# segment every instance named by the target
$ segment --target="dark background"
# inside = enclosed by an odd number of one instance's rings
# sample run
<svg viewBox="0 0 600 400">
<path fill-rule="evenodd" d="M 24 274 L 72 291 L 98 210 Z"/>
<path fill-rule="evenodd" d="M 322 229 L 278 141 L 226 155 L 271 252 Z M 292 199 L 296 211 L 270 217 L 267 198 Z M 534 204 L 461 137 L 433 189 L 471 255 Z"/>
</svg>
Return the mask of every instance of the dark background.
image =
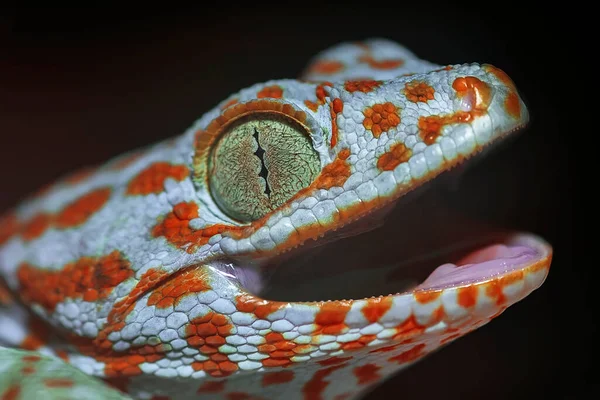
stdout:
<svg viewBox="0 0 600 400">
<path fill-rule="evenodd" d="M 532 231 L 546 238 L 555 248 L 552 270 L 544 285 L 491 323 L 461 339 L 381 385 L 367 398 L 526 399 L 556 395 L 561 398 L 578 398 L 592 387 L 591 373 L 586 366 L 596 322 L 588 302 L 588 272 L 574 263 L 572 249 L 572 186 L 569 148 L 572 138 L 561 116 L 570 114 L 559 108 L 562 96 L 578 97 L 578 88 L 570 86 L 568 78 L 557 80 L 562 55 L 555 43 L 562 35 L 559 24 L 548 16 L 530 15 L 512 7 L 489 10 L 423 4 L 419 9 L 378 8 L 376 3 L 351 6 L 298 3 L 272 10 L 223 2 L 188 9 L 150 8 L 127 12 L 119 8 L 55 9 L 2 9 L 0 20 L 0 211 L 14 206 L 20 198 L 52 180 L 83 165 L 98 164 L 119 153 L 182 133 L 193 121 L 231 93 L 257 82 L 279 78 L 297 77 L 313 54 L 339 42 L 377 36 L 391 38 L 409 47 L 422 58 L 441 64 L 485 62 L 498 66 L 512 77 L 529 107 L 532 117 L 530 126 L 522 135 L 489 155 L 468 172 L 461 184 L 470 195 L 457 200 L 474 214 L 520 230 Z"/>
</svg>

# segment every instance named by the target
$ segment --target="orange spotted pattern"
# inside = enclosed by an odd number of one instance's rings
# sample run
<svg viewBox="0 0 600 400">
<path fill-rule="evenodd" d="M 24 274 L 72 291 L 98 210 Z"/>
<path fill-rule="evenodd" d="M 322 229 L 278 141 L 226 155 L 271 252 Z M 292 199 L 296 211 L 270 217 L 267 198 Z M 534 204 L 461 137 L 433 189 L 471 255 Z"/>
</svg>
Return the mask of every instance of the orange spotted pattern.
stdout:
<svg viewBox="0 0 600 400">
<path fill-rule="evenodd" d="M 168 177 L 179 181 L 184 180 L 189 174 L 188 168 L 184 165 L 176 165 L 166 162 L 157 162 L 152 164 L 142 171 L 130 181 L 127 187 L 126 194 L 131 195 L 147 195 L 153 193 L 160 193 L 164 188 L 164 183 Z"/>
<path fill-rule="evenodd" d="M 61 229 L 73 228 L 85 222 L 96 212 L 101 209 L 108 200 L 110 196 L 111 192 L 110 188 L 105 187 L 97 189 L 82 196 L 69 204 L 59 212 L 55 214 L 45 213 L 40 213 L 36 214 L 27 221 L 24 222 L 19 228 L 20 235 L 25 241 L 29 241 L 39 237 L 50 227 L 54 227 Z"/>
<path fill-rule="evenodd" d="M 0 400 L 15 400 L 19 398 L 20 398 L 21 387 L 20 386 L 15 384 L 15 385 L 10 386 L 1 394 L 0 395 Z"/>
<path fill-rule="evenodd" d="M 320 400 L 324 399 L 323 394 L 329 383 L 326 379 L 327 377 L 337 370 L 345 367 L 348 364 L 341 364 L 337 365 L 332 365 L 322 369 L 317 370 L 313 375 L 311 379 L 305 384 L 302 391 L 304 394 L 304 400 Z"/>
<path fill-rule="evenodd" d="M 408 100 L 415 103 L 420 102 L 426 102 L 429 100 L 434 100 L 435 89 L 424 82 L 420 81 L 412 81 L 406 83 L 405 86 L 404 93 Z"/>
<path fill-rule="evenodd" d="M 337 143 L 338 137 L 337 115 L 343 111 L 343 103 L 340 98 L 336 98 L 331 102 L 330 113 L 331 113 L 332 127 L 331 141 L 330 145 L 332 149 Z"/>
<path fill-rule="evenodd" d="M 39 213 L 35 215 L 22 226 L 21 236 L 25 241 L 29 241 L 34 239 L 40 236 L 49 228 L 52 223 L 53 219 L 53 215 L 46 213 Z"/>
<path fill-rule="evenodd" d="M 16 234 L 19 230 L 19 224 L 16 216 L 12 213 L 8 213 L 0 217 L 0 246 L 7 241 Z"/>
<path fill-rule="evenodd" d="M 398 364 L 402 364 L 415 361 L 425 355 L 423 351 L 426 345 L 422 343 L 417 345 L 416 345 L 410 349 L 396 356 L 389 358 L 389 362 L 397 362 Z"/>
<path fill-rule="evenodd" d="M 69 204 L 60 212 L 56 215 L 54 223 L 59 228 L 65 229 L 77 226 L 85 222 L 89 217 L 100 209 L 109 199 L 111 192 L 111 188 L 100 188 L 86 194 Z"/>
<path fill-rule="evenodd" d="M 123 391 L 128 377 L 142 374 L 139 364 L 146 362 L 154 362 L 164 357 L 165 350 L 161 344 L 154 346 L 146 345 L 134 347 L 124 352 L 117 352 L 112 349 L 113 344 L 108 338 L 110 333 L 120 331 L 125 325 L 125 319 L 132 311 L 138 298 L 144 294 L 150 288 L 155 287 L 167 277 L 167 273 L 156 269 L 149 269 L 142 276 L 137 284 L 127 296 L 114 305 L 108 316 L 105 328 L 93 339 L 71 335 L 68 339 L 82 354 L 92 356 L 100 362 L 105 363 L 104 372 L 110 383 Z"/>
<path fill-rule="evenodd" d="M 391 59 L 375 60 L 372 56 L 368 55 L 364 55 L 359 58 L 359 62 L 367 63 L 371 68 L 381 70 L 387 70 L 394 69 L 400 67 L 404 64 L 404 60 L 400 59 Z"/>
<path fill-rule="evenodd" d="M 74 382 L 70 379 L 66 378 L 54 378 L 50 379 L 45 379 L 44 381 L 44 385 L 49 388 L 69 388 L 74 386 Z"/>
<path fill-rule="evenodd" d="M 359 367 L 355 367 L 353 371 L 354 374 L 357 378 L 359 384 L 369 384 L 377 381 L 381 379 L 381 375 L 377 372 L 382 368 L 374 364 L 369 363 Z"/>
<path fill-rule="evenodd" d="M 257 94 L 257 98 L 282 98 L 283 94 L 283 90 L 280 86 L 276 85 L 271 85 L 273 86 L 267 86 L 260 90 Z"/>
<path fill-rule="evenodd" d="M 384 132 L 399 125 L 400 121 L 399 109 L 391 102 L 387 102 L 380 104 L 375 104 L 370 107 L 367 107 L 363 112 L 365 118 L 363 121 L 363 125 L 367 130 L 371 130 L 373 136 L 377 138 Z"/>
<path fill-rule="evenodd" d="M 333 86 L 332 82 L 323 82 L 316 87 L 316 94 L 317 102 L 313 102 L 309 100 L 305 100 L 305 105 L 315 113 L 321 105 L 325 104 L 325 99 L 327 95 L 325 90 L 325 86 Z"/>
<path fill-rule="evenodd" d="M 290 370 L 281 370 L 283 371 L 269 372 L 264 374 L 262 381 L 262 387 L 290 382 L 294 379 L 294 371 Z"/>
<path fill-rule="evenodd" d="M 466 286 L 458 290 L 457 301 L 459 305 L 465 308 L 471 308 L 476 304 L 478 296 L 478 286 Z"/>
<path fill-rule="evenodd" d="M 341 72 L 344 68 L 344 64 L 339 61 L 333 60 L 321 60 L 312 64 L 309 71 L 312 73 L 317 74 L 327 75 L 334 74 Z"/>
<path fill-rule="evenodd" d="M 442 292 L 443 291 L 440 290 L 436 291 L 418 291 L 414 293 L 415 300 L 420 303 L 422 304 L 426 304 L 430 302 L 434 301 L 441 296 Z"/>
<path fill-rule="evenodd" d="M 378 158 L 377 165 L 378 169 L 382 171 L 388 171 L 393 170 L 400 164 L 409 160 L 413 152 L 404 145 L 405 144 L 399 142 L 392 145 L 389 151 L 384 153 Z"/>
<path fill-rule="evenodd" d="M 210 288 L 205 276 L 199 273 L 197 269 L 193 268 L 183 270 L 167 281 L 163 284 L 154 289 L 148 299 L 147 304 L 154 305 L 158 308 L 164 309 L 172 306 L 176 306 L 184 296 L 209 290 Z"/>
<path fill-rule="evenodd" d="M 487 111 L 491 97 L 491 88 L 484 82 L 475 77 L 468 76 L 458 78 L 454 81 L 452 86 L 456 91 L 458 96 L 469 100 L 471 107 L 471 111 L 460 111 L 451 115 L 441 116 L 421 116 L 418 121 L 419 135 L 425 144 L 430 145 L 434 143 L 440 135 L 443 127 L 450 124 L 470 122 Z"/>
<path fill-rule="evenodd" d="M 324 167 L 321 173 L 310 187 L 318 189 L 329 189 L 336 186 L 342 186 L 351 175 L 350 165 L 348 164 L 347 160 L 350 155 L 349 149 L 342 149 L 339 153 L 336 159 L 331 163 Z"/>
<path fill-rule="evenodd" d="M 358 91 L 365 93 L 369 93 L 379 87 L 382 83 L 381 81 L 371 80 L 353 80 L 351 81 L 347 81 L 344 83 L 344 87 L 347 91 L 352 93 Z"/>
<path fill-rule="evenodd" d="M 196 348 L 203 354 L 210 358 L 206 361 L 196 361 L 192 363 L 192 368 L 197 371 L 201 370 L 214 377 L 221 377 L 229 375 L 238 370 L 237 364 L 231 362 L 227 356 L 219 352 L 218 348 L 226 343 L 226 337 L 230 335 L 233 328 L 234 328 L 228 318 L 221 314 L 210 312 L 203 316 L 193 319 L 186 327 L 187 342 L 192 348 Z"/>
<path fill-rule="evenodd" d="M 17 276 L 21 287 L 20 292 L 22 297 L 26 302 L 39 304 L 49 311 L 53 311 L 57 304 L 68 298 L 74 299 L 78 298 L 88 301 L 94 301 L 106 298 L 116 286 L 133 275 L 129 262 L 116 250 L 106 256 L 97 258 L 89 257 L 83 257 L 74 262 L 65 265 L 63 269 L 58 271 L 42 270 L 26 263 L 21 264 L 17 270 Z"/>
<path fill-rule="evenodd" d="M 193 253 L 198 247 L 207 243 L 212 236 L 234 228 L 231 226 L 219 224 L 212 225 L 206 228 L 197 230 L 192 229 L 189 224 L 192 219 L 198 218 L 198 205 L 192 202 L 182 202 L 174 206 L 173 211 L 168 214 L 164 219 L 153 228 L 152 233 L 153 237 L 166 237 L 167 241 L 179 248 L 184 249 L 189 253 Z"/>
<path fill-rule="evenodd" d="M 323 303 L 315 317 L 315 323 L 318 328 L 315 332 L 316 334 L 332 335 L 342 334 L 348 330 L 347 326 L 344 322 L 345 318 L 351 307 L 351 301 L 340 301 L 332 303 Z"/>
</svg>

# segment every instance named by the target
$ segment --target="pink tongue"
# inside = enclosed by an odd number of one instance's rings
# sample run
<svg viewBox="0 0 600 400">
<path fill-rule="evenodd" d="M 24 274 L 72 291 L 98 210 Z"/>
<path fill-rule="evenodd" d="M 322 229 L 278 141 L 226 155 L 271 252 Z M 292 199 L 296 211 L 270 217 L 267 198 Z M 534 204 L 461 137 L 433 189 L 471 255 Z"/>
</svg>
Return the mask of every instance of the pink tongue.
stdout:
<svg viewBox="0 0 600 400">
<path fill-rule="evenodd" d="M 448 263 L 440 266 L 421 284 L 414 289 L 438 289 L 476 282 L 483 281 L 497 275 L 500 275 L 527 266 L 540 257 L 540 254 L 530 247 L 520 245 L 510 246 L 498 244 L 489 246 L 474 252 L 465 257 L 458 262 L 459 265 Z"/>
</svg>

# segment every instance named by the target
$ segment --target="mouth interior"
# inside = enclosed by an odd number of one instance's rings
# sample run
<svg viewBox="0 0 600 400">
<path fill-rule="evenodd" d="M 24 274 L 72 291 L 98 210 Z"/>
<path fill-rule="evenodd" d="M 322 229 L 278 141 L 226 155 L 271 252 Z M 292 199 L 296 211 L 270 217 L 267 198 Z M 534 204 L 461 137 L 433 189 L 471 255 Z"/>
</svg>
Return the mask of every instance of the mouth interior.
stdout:
<svg viewBox="0 0 600 400">
<path fill-rule="evenodd" d="M 399 293 L 421 289 L 438 289 L 482 281 L 532 264 L 542 257 L 542 251 L 531 238 L 502 229 L 480 218 L 472 218 L 467 211 L 453 206 L 447 197 L 463 193 L 449 193 L 443 179 L 439 179 L 402 197 L 392 204 L 374 212 L 363 219 L 315 241 L 311 241 L 277 257 L 261 267 L 261 287 L 255 294 L 265 299 L 281 301 L 310 301 L 354 299 Z M 455 175 L 461 171 L 453 171 Z"/>
</svg>

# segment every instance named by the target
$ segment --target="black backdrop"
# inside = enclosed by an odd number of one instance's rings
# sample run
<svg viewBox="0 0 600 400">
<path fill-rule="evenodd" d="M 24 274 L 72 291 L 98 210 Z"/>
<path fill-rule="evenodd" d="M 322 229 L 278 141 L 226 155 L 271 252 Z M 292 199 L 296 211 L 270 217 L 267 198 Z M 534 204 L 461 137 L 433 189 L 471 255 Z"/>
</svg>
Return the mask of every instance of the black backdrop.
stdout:
<svg viewBox="0 0 600 400">
<path fill-rule="evenodd" d="M 436 353 L 378 387 L 367 399 L 389 398 L 498 399 L 522 399 L 553 394 L 563 398 L 578 398 L 592 383 L 586 360 L 586 332 L 596 333 L 585 284 L 587 271 L 577 271 L 572 256 L 570 133 L 561 117 L 569 115 L 570 102 L 578 99 L 578 80 L 560 75 L 563 51 L 555 41 L 561 37 L 560 24 L 547 16 L 527 15 L 513 5 L 485 11 L 474 7 L 426 5 L 416 9 L 378 7 L 376 3 L 359 6 L 299 3 L 274 9 L 224 3 L 181 10 L 145 7 L 134 12 L 117 8 L 3 10 L 0 17 L 0 211 L 11 207 L 23 196 L 72 169 L 101 162 L 124 151 L 178 134 L 206 111 L 234 91 L 259 81 L 298 76 L 312 54 L 338 42 L 377 36 L 398 40 L 423 58 L 443 65 L 474 61 L 491 63 L 505 70 L 517 84 L 532 114 L 531 125 L 521 137 L 483 159 L 464 179 L 463 184 L 473 195 L 458 200 L 474 212 L 509 226 L 541 234 L 556 247 L 550 276 L 542 287 L 489 324 Z M 586 312 L 583 326 L 573 311 Z M 576 340 L 566 339 L 574 332 Z"/>
</svg>

